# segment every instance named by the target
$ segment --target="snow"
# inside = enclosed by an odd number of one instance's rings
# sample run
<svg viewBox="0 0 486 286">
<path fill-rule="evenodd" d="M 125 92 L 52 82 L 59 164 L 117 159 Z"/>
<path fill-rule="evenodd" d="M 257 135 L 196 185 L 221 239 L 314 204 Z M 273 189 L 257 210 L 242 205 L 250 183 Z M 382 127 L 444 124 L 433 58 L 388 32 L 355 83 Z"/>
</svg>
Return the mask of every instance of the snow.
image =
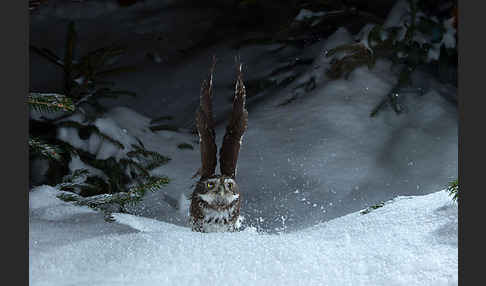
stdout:
<svg viewBox="0 0 486 286">
<path fill-rule="evenodd" d="M 455 38 L 456 30 L 453 26 L 454 18 L 450 18 L 450 19 L 444 21 L 443 24 L 446 29 L 446 31 L 443 37 L 442 43 L 444 43 L 445 47 L 448 48 L 455 48 L 456 46 L 456 40 Z"/>
<path fill-rule="evenodd" d="M 123 149 L 108 140 L 93 132 L 87 139 L 81 139 L 78 133 L 78 129 L 71 127 L 62 127 L 58 129 L 58 139 L 68 143 L 77 148 L 95 154 L 97 159 L 103 160 L 112 157 L 116 158 L 118 160 L 125 156 L 125 153 L 133 149 L 132 145 L 138 145 L 138 142 L 134 136 L 128 133 L 126 129 L 120 127 L 116 121 L 109 117 L 104 116 L 95 120 L 92 125 L 94 125 L 101 133 L 106 135 L 115 140 L 123 145 Z M 147 133 L 149 120 L 145 118 L 140 120 L 129 111 L 124 116 L 129 116 L 130 120 L 135 120 L 140 124 L 145 124 L 144 128 L 139 129 Z M 63 121 L 74 121 L 79 123 L 82 125 L 89 125 L 85 123 L 82 115 L 77 113 L 62 120 Z M 135 129 L 140 125 L 135 126 L 131 126 Z"/>
<path fill-rule="evenodd" d="M 73 172 L 77 170 L 81 170 L 84 169 L 88 170 L 91 175 L 96 175 L 101 177 L 102 178 L 107 178 L 103 171 L 85 163 L 81 160 L 79 156 L 74 155 L 71 159 L 68 166 L 70 171 Z"/>
<path fill-rule="evenodd" d="M 444 190 L 422 196 L 400 196 L 365 215 L 357 212 L 295 232 L 273 235 L 257 232 L 251 228 L 235 233 L 216 233 L 204 234 L 191 232 L 189 228 L 182 227 L 152 219 L 125 214 L 113 214 L 117 222 L 84 225 L 82 229 L 78 228 L 79 220 L 88 209 L 61 202 L 53 197 L 56 190 L 45 186 L 30 191 L 29 253 L 29 285 L 61 285 L 68 280 L 70 285 L 299 285 L 457 285 L 457 206 Z M 59 215 L 56 221 L 38 214 L 41 209 L 50 209 Z M 92 235 L 73 235 L 67 238 L 71 232 L 75 234 L 81 231 Z"/>
<path fill-rule="evenodd" d="M 441 41 L 439 43 L 433 44 L 427 56 L 427 61 L 436 60 L 438 60 L 440 56 L 440 48 L 443 44 L 446 48 L 455 48 L 456 46 L 456 37 L 455 39 L 456 30 L 452 25 L 454 18 L 450 18 L 450 19 L 444 21 L 443 24 L 446 30 Z"/>
<path fill-rule="evenodd" d="M 310 18 L 314 17 L 318 17 L 322 16 L 326 14 L 326 12 L 314 12 L 310 10 L 306 9 L 301 9 L 298 14 L 295 18 L 296 21 L 301 21 Z"/>
<path fill-rule="evenodd" d="M 439 59 L 440 53 L 440 47 L 444 44 L 446 48 L 456 48 L 456 37 L 455 39 L 456 29 L 452 26 L 453 18 L 445 20 L 442 22 L 445 32 L 440 42 L 433 44 L 428 53 L 426 62 L 428 62 Z M 398 0 L 389 13 L 383 27 L 404 26 L 404 24 L 410 21 L 410 8 L 407 0 Z M 419 32 L 415 32 L 413 40 L 421 44 L 426 42 L 430 42 L 430 36 L 424 35 Z M 402 39 L 405 35 L 406 29 L 401 29 L 398 39 Z M 427 18 L 427 16 L 419 11 L 416 16 L 417 20 L 421 17 Z M 430 20 L 438 21 L 435 17 Z"/>
<path fill-rule="evenodd" d="M 69 216 L 87 213 L 95 213 L 95 211 L 87 207 L 82 207 L 74 206 L 73 204 L 61 201 L 56 196 L 60 191 L 53 187 L 44 185 L 32 189 L 29 198 L 29 207 L 30 215 L 44 220 L 51 221 L 62 220 L 70 217 Z"/>
<path fill-rule="evenodd" d="M 358 38 L 357 36 L 359 43 L 360 43 L 366 47 L 366 49 L 372 53 L 373 53 L 373 51 L 370 46 L 370 44 L 368 41 L 369 34 L 371 31 L 371 30 L 376 26 L 372 24 L 368 24 L 364 26 L 358 34 Z"/>
<path fill-rule="evenodd" d="M 387 28 L 397 26 L 402 26 L 403 23 L 406 17 L 405 17 L 410 11 L 409 4 L 407 0 L 398 0 L 393 7 L 389 13 L 383 25 L 384 28 Z"/>
</svg>

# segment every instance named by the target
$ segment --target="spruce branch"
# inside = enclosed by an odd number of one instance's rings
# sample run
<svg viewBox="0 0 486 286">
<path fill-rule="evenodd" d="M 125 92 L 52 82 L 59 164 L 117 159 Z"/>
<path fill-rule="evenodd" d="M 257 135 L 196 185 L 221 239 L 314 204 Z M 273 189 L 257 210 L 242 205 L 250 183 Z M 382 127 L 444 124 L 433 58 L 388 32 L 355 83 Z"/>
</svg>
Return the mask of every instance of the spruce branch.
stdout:
<svg viewBox="0 0 486 286">
<path fill-rule="evenodd" d="M 86 169 L 76 169 L 74 172 L 63 177 L 63 183 L 80 183 L 86 181 L 87 176 L 89 173 L 90 172 Z"/>
<path fill-rule="evenodd" d="M 456 202 L 458 201 L 459 195 L 459 188 L 458 179 L 454 179 L 456 180 L 450 182 L 447 188 L 448 193 L 449 191 L 449 196 L 451 196 L 453 201 Z"/>
<path fill-rule="evenodd" d="M 376 60 L 372 52 L 361 43 L 356 43 L 354 44 L 344 45 L 331 49 L 326 55 L 326 57 L 330 57 L 334 55 L 339 52 L 344 52 L 349 53 L 340 59 L 334 58 L 331 61 L 331 68 L 327 70 L 327 74 L 330 78 L 335 79 L 339 78 L 343 75 L 347 79 L 351 72 L 360 66 L 365 65 L 370 69 L 374 66 Z"/>
<path fill-rule="evenodd" d="M 165 185 L 169 184 L 169 180 L 168 178 L 164 176 L 160 177 L 154 176 L 152 176 L 147 179 L 147 182 L 142 183 L 132 187 L 129 189 L 129 193 L 142 197 L 147 191 L 154 192 L 156 191 Z"/>
<path fill-rule="evenodd" d="M 63 95 L 54 93 L 42 93 L 32 92 L 29 94 L 27 103 L 35 110 L 42 112 L 46 112 L 67 111 L 72 112 L 76 109 L 71 99 Z"/>
<path fill-rule="evenodd" d="M 363 214 L 367 214 L 376 209 L 383 207 L 385 204 L 385 202 L 381 202 L 375 205 L 373 205 L 361 211 L 360 210 L 360 214 L 365 215 Z"/>
<path fill-rule="evenodd" d="M 137 158 L 146 162 L 144 167 L 149 170 L 152 170 L 162 165 L 167 163 L 171 160 L 169 157 L 165 156 L 162 155 L 157 152 L 153 151 L 150 151 L 140 147 L 134 144 L 132 144 L 132 146 L 135 150 L 128 152 L 127 151 L 127 156 L 131 158 Z"/>
<path fill-rule="evenodd" d="M 134 204 L 140 202 L 147 191 L 154 192 L 170 182 L 167 177 L 151 177 L 145 182 L 131 187 L 128 191 L 109 194 L 101 194 L 88 197 L 84 197 L 74 193 L 62 191 L 56 196 L 61 200 L 74 203 L 81 206 L 87 206 L 99 210 L 106 210 L 111 205 L 116 204 L 123 208 L 128 204 Z"/>
<path fill-rule="evenodd" d="M 74 193 L 64 191 L 56 196 L 60 199 L 67 202 L 73 202 L 77 205 L 84 206 L 88 206 L 92 208 L 100 210 L 106 205 L 115 203 L 118 204 L 124 204 L 130 200 L 130 194 L 126 192 L 123 192 L 111 194 L 103 194 L 87 197 L 83 197 Z"/>
<path fill-rule="evenodd" d="M 124 145 L 120 142 L 118 140 L 114 139 L 108 135 L 107 135 L 102 132 L 94 125 L 84 125 L 78 122 L 74 121 L 68 121 L 63 121 L 59 123 L 58 124 L 59 127 L 65 127 L 78 129 L 78 131 L 81 130 L 91 133 L 95 133 L 103 139 L 108 141 L 116 146 L 121 149 L 125 149 Z"/>
<path fill-rule="evenodd" d="M 162 124 L 158 125 L 153 125 L 149 127 L 150 130 L 154 132 L 164 130 L 176 132 L 179 131 L 179 128 L 176 126 L 171 125 L 167 124 Z"/>
<path fill-rule="evenodd" d="M 64 68 L 64 61 L 56 55 L 51 51 L 45 48 L 39 48 L 35 46 L 31 45 L 29 47 L 31 51 L 32 51 L 41 56 L 58 66 L 62 68 Z"/>
<path fill-rule="evenodd" d="M 64 73 L 64 85 L 65 93 L 72 99 L 76 106 L 82 103 L 87 103 L 91 105 L 98 111 L 104 111 L 102 107 L 98 104 L 97 99 L 103 97 L 116 97 L 122 95 L 136 96 L 134 92 L 119 90 L 112 91 L 108 88 L 104 88 L 98 89 L 99 85 L 111 83 L 102 81 L 103 77 L 136 70 L 131 66 L 114 67 L 117 58 L 125 52 L 125 48 L 113 45 L 97 49 L 87 53 L 78 60 L 75 59 L 75 55 L 76 40 L 77 36 L 74 22 L 71 21 L 68 25 L 64 55 L 63 60 L 53 52 L 45 48 L 39 48 L 32 45 L 29 47 L 32 51 L 45 58 L 63 69 Z"/>
<path fill-rule="evenodd" d="M 139 163 L 134 161 L 134 160 L 122 158 L 119 162 L 125 168 L 129 167 L 134 169 L 138 170 L 142 177 L 149 177 L 150 175 L 146 168 Z"/>
<path fill-rule="evenodd" d="M 181 143 L 176 146 L 180 149 L 188 149 L 193 150 L 194 148 L 191 144 L 187 143 Z"/>
<path fill-rule="evenodd" d="M 63 150 L 56 146 L 51 145 L 44 142 L 38 138 L 32 137 L 28 139 L 28 142 L 30 151 L 39 154 L 47 159 L 57 161 L 61 161 L 62 159 L 61 155 L 59 155 L 63 153 Z"/>
<path fill-rule="evenodd" d="M 394 65 L 402 65 L 397 83 L 388 94 L 386 94 L 383 98 L 370 113 L 371 117 L 376 116 L 380 110 L 389 104 L 398 115 L 404 110 L 399 101 L 399 94 L 411 91 L 404 91 L 407 89 L 411 90 L 411 73 L 419 66 L 427 63 L 429 50 L 432 46 L 431 43 L 438 42 L 443 36 L 444 28 L 438 23 L 432 20 L 428 20 L 423 17 L 419 20 L 417 20 L 419 11 L 415 0 L 408 0 L 410 8 L 409 17 L 409 21 L 402 26 L 397 26 L 385 28 L 381 25 L 375 25 L 367 35 L 368 49 L 361 43 L 344 44 L 334 48 L 327 53 L 327 57 L 334 56 L 338 52 L 342 52 L 347 53 L 341 58 L 334 57 L 331 61 L 331 66 L 327 73 L 329 77 L 335 79 L 344 75 L 345 79 L 355 68 L 366 64 L 371 70 L 378 58 L 385 58 L 391 60 Z M 424 33 L 432 37 L 431 42 L 419 43 L 414 39 L 417 32 Z M 423 91 L 419 88 L 415 88 L 412 92 L 422 94 Z M 399 38 L 401 31 L 405 33 L 403 38 Z M 445 53 L 442 49 L 440 54 L 441 56 Z"/>
</svg>

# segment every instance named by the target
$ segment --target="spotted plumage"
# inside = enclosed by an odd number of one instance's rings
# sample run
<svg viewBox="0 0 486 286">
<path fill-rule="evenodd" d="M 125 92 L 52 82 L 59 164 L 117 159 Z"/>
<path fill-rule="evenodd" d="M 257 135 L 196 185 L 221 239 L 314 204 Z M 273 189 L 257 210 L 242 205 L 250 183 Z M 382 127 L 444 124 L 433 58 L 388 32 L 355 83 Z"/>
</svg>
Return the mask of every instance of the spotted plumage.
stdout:
<svg viewBox="0 0 486 286">
<path fill-rule="evenodd" d="M 226 231 L 232 231 L 236 230 L 235 225 L 239 217 L 240 203 L 240 196 L 237 184 L 232 178 L 225 176 L 213 176 L 213 177 L 199 181 L 196 186 L 191 198 L 191 204 L 190 211 L 193 222 L 193 230 L 203 232 Z"/>
</svg>

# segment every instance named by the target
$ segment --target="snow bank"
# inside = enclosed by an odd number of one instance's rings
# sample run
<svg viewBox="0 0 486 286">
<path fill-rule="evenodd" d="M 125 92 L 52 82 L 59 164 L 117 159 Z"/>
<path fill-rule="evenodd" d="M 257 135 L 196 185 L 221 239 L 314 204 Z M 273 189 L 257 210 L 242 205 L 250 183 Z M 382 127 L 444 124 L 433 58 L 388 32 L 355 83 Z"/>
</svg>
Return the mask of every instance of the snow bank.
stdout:
<svg viewBox="0 0 486 286">
<path fill-rule="evenodd" d="M 296 21 L 302 21 L 302 20 L 314 17 L 318 17 L 322 16 L 326 14 L 326 12 L 313 12 L 307 9 L 301 9 L 298 14 L 295 18 Z"/>
<path fill-rule="evenodd" d="M 238 233 L 218 233 L 204 234 L 192 232 L 188 229 L 151 219 L 124 214 L 115 214 L 117 223 L 90 224 L 84 226 L 84 232 L 107 230 L 107 233 L 88 238 L 79 235 L 59 243 L 59 238 L 76 227 L 75 218 L 66 219 L 62 228 L 55 227 L 59 222 L 46 220 L 31 213 L 29 228 L 30 243 L 29 276 L 30 285 L 142 285 L 377 285 L 457 285 L 457 205 L 452 203 L 446 192 L 442 191 L 423 196 L 400 197 L 365 215 L 356 212 L 300 231 L 278 235 L 260 234 L 251 229 Z M 54 190 L 47 188 L 31 191 L 30 198 L 31 208 L 60 207 L 60 203 L 51 197 Z M 111 231 L 107 229 L 123 224 L 139 232 Z"/>
<path fill-rule="evenodd" d="M 95 213 L 95 211 L 88 207 L 79 207 L 58 199 L 55 195 L 59 194 L 59 190 L 48 185 L 44 185 L 32 189 L 29 198 L 29 206 L 30 216 L 34 216 L 46 220 L 60 220 L 65 219 L 70 216 L 88 213 Z"/>
</svg>

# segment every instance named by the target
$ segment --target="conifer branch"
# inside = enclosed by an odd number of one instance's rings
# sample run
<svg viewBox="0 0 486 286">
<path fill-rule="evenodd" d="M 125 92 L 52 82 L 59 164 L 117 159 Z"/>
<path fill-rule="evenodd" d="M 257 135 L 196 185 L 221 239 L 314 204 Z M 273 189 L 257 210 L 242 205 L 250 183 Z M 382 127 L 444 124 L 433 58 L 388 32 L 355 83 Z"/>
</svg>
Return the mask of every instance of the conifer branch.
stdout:
<svg viewBox="0 0 486 286">
<path fill-rule="evenodd" d="M 78 122 L 74 121 L 63 121 L 59 123 L 58 122 L 58 126 L 63 127 L 74 128 L 79 129 L 77 130 L 83 129 L 91 133 L 94 133 L 100 136 L 101 138 L 106 140 L 112 143 L 119 148 L 123 150 L 125 148 L 123 144 L 117 140 L 107 135 L 102 132 L 94 125 L 84 125 Z"/>
<path fill-rule="evenodd" d="M 121 164 L 125 167 L 123 168 L 129 167 L 133 168 L 139 171 L 139 175 L 140 174 L 144 177 L 149 177 L 150 175 L 148 171 L 141 164 L 134 161 L 134 160 L 122 158 L 119 162 Z"/>
<path fill-rule="evenodd" d="M 166 177 L 160 177 L 152 176 L 148 178 L 147 182 L 134 186 L 129 189 L 129 192 L 133 194 L 137 194 L 141 197 L 148 191 L 153 192 L 157 191 L 159 189 L 163 186 L 169 183 L 169 179 Z"/>
<path fill-rule="evenodd" d="M 121 192 L 109 194 L 103 194 L 87 197 L 83 197 L 74 193 L 62 191 L 57 197 L 63 201 L 72 202 L 78 205 L 84 206 L 88 206 L 95 209 L 102 209 L 108 205 L 113 204 L 117 204 L 123 207 L 127 204 L 131 204 L 139 202 L 147 191 L 154 192 L 170 182 L 167 177 L 150 177 L 147 182 L 134 186 L 126 192 Z"/>
<path fill-rule="evenodd" d="M 31 51 L 32 51 L 43 57 L 56 65 L 62 68 L 64 68 L 64 61 L 61 59 L 59 57 L 49 50 L 45 48 L 39 48 L 32 45 L 29 46 L 29 47 Z"/>
<path fill-rule="evenodd" d="M 37 138 L 33 138 L 31 137 L 28 142 L 29 146 L 29 148 L 32 152 L 37 153 L 50 160 L 61 161 L 62 159 L 61 155 L 60 154 L 64 152 L 59 147 L 50 145 L 44 142 Z"/>
<path fill-rule="evenodd" d="M 145 161 L 145 168 L 149 170 L 152 170 L 164 164 L 168 163 L 171 159 L 168 157 L 162 155 L 154 151 L 149 151 L 136 145 L 132 144 L 132 147 L 136 149 L 127 153 L 127 156 L 132 158 L 135 157 Z M 143 159 L 140 158 L 141 155 Z"/>
<path fill-rule="evenodd" d="M 71 99 L 63 95 L 54 93 L 41 93 L 31 92 L 28 98 L 27 103 L 35 110 L 42 112 L 46 112 L 67 111 L 72 112 L 76 109 Z"/>
<path fill-rule="evenodd" d="M 447 190 L 449 192 L 449 196 L 451 196 L 453 201 L 456 202 L 458 201 L 459 195 L 459 188 L 458 179 L 455 180 L 449 183 Z"/>
</svg>

